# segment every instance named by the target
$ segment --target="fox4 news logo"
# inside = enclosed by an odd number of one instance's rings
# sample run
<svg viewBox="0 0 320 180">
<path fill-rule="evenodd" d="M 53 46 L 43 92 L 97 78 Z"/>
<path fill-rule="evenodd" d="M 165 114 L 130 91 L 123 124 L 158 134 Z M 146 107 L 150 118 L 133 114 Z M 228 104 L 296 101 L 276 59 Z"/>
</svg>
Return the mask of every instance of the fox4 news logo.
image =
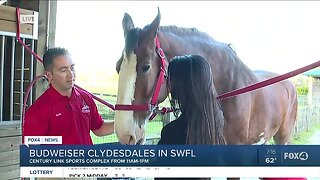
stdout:
<svg viewBox="0 0 320 180">
<path fill-rule="evenodd" d="M 284 155 L 284 160 L 299 160 L 303 161 L 307 160 L 309 156 L 308 153 L 303 151 L 304 152 L 285 152 Z"/>
</svg>

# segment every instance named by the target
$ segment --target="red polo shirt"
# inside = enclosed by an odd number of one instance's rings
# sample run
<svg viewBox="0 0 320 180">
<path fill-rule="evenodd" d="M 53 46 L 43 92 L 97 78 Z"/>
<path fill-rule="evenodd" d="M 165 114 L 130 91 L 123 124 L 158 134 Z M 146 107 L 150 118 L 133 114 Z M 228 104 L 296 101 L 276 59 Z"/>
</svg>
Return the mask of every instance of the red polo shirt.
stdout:
<svg viewBox="0 0 320 180">
<path fill-rule="evenodd" d="M 103 125 L 103 121 L 91 96 L 86 92 L 74 87 L 70 98 L 63 96 L 50 85 L 49 89 L 44 92 L 29 109 L 26 114 L 25 123 L 23 132 L 24 136 L 62 136 L 62 144 L 70 144 L 93 145 L 90 135 L 90 130 L 97 130 Z"/>
</svg>

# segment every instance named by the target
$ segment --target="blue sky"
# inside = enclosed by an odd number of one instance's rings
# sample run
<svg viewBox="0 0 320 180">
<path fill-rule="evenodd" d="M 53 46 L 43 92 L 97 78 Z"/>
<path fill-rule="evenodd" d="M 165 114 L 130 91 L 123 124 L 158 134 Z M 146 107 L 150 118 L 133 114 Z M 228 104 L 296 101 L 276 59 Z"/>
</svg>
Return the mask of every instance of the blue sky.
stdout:
<svg viewBox="0 0 320 180">
<path fill-rule="evenodd" d="M 157 13 L 157 7 L 160 7 L 162 17 L 160 25 L 175 25 L 185 27 L 194 27 L 207 33 L 217 40 L 228 43 L 232 43 L 240 59 L 252 69 L 261 69 L 280 73 L 284 73 L 319 60 L 320 54 L 319 46 L 320 40 L 320 27 L 319 23 L 320 11 L 320 2 L 314 1 L 260 1 L 256 2 L 252 1 L 179 1 L 85 1 L 58 1 L 56 45 L 68 48 L 72 53 L 77 63 L 77 71 L 81 73 L 88 68 L 97 71 L 103 71 L 107 74 L 115 73 L 115 63 L 120 57 L 124 44 L 123 32 L 121 22 L 125 12 L 130 13 L 136 27 L 143 27 L 154 19 Z"/>
</svg>

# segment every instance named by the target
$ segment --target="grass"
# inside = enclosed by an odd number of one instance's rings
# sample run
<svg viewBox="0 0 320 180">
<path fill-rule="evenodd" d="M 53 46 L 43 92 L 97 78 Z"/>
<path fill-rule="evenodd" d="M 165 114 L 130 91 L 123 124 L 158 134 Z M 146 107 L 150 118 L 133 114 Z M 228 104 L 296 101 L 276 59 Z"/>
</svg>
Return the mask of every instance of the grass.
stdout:
<svg viewBox="0 0 320 180">
<path fill-rule="evenodd" d="M 292 144 L 301 145 L 309 144 L 311 142 L 309 142 L 311 137 L 313 136 L 316 131 L 320 130 L 320 124 L 314 124 L 314 126 L 313 126 L 308 130 L 310 131 L 304 131 L 299 133 L 295 135 L 294 136 L 291 141 Z"/>
<path fill-rule="evenodd" d="M 155 119 L 147 124 L 146 133 L 147 138 L 153 138 L 160 137 L 161 130 L 163 126 L 163 124 L 159 116 Z M 119 141 L 118 140 L 116 136 L 116 134 L 113 134 L 108 136 L 102 137 L 98 137 L 91 133 L 91 137 L 93 141 L 94 144 L 110 143 L 114 143 Z"/>
<path fill-rule="evenodd" d="M 296 134 L 291 138 L 290 143 L 290 144 L 295 145 L 306 145 L 310 143 L 310 139 L 314 134 L 316 131 L 320 130 L 320 124 L 315 124 L 307 131 L 303 131 Z M 267 144 L 274 145 L 275 143 L 273 139 L 270 139 Z"/>
</svg>

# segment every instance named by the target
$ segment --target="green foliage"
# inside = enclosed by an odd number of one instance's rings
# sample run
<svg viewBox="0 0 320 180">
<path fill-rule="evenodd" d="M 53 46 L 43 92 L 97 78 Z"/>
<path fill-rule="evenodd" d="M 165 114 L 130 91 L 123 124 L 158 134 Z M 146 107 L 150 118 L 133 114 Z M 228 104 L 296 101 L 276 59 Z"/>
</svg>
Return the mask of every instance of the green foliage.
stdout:
<svg viewBox="0 0 320 180">
<path fill-rule="evenodd" d="M 306 76 L 300 75 L 291 79 L 293 82 L 296 88 L 298 96 L 299 95 L 307 95 L 309 91 L 308 84 L 308 78 Z"/>
<path fill-rule="evenodd" d="M 300 95 L 307 95 L 309 91 L 309 90 L 308 86 L 296 86 L 297 94 Z"/>
</svg>

